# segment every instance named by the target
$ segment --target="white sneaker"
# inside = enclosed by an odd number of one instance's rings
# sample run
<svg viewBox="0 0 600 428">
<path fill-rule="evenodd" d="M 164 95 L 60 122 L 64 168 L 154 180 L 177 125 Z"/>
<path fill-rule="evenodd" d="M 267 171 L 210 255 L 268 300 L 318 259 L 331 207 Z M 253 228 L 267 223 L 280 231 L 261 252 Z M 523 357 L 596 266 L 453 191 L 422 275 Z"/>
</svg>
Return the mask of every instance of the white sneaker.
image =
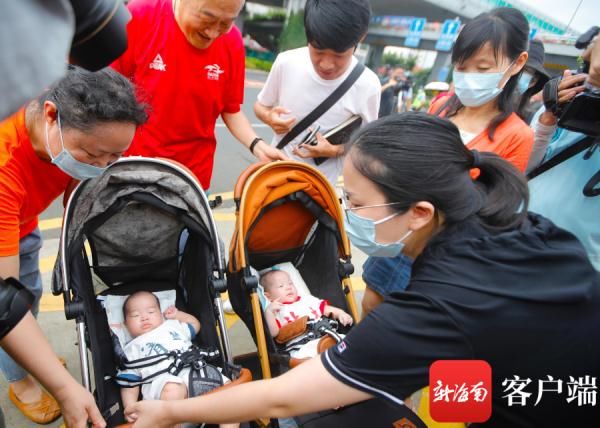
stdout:
<svg viewBox="0 0 600 428">
<path fill-rule="evenodd" d="M 235 314 L 235 311 L 234 311 L 230 300 L 225 300 L 222 305 L 223 307 L 224 312 L 228 314 Z"/>
</svg>

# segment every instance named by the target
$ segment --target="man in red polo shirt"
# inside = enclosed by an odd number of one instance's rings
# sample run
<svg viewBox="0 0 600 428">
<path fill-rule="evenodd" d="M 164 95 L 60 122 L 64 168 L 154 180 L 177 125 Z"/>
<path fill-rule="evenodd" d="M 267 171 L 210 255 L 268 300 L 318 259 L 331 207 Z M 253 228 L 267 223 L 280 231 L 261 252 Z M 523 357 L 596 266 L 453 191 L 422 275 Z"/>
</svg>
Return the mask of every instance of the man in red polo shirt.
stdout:
<svg viewBox="0 0 600 428">
<path fill-rule="evenodd" d="M 140 99 L 151 106 L 149 122 L 139 129 L 127 154 L 170 158 L 182 163 L 192 170 L 206 190 L 211 180 L 216 142 L 214 130 L 216 121 L 220 114 L 229 131 L 261 160 L 285 159 L 284 155 L 257 137 L 246 117 L 240 108 L 243 101 L 245 70 L 245 53 L 241 34 L 233 24 L 244 4 L 244 0 L 134 0 L 127 5 L 133 17 L 128 26 L 128 51 L 113 64 L 114 68 L 132 80 L 138 88 Z"/>
</svg>

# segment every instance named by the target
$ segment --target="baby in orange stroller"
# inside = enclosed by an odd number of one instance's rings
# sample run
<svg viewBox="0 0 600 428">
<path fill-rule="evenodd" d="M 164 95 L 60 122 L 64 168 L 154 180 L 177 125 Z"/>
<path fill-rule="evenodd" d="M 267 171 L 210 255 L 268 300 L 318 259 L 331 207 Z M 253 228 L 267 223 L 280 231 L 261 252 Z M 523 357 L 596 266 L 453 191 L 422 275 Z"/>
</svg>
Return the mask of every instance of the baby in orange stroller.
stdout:
<svg viewBox="0 0 600 428">
<path fill-rule="evenodd" d="M 353 319 L 351 315 L 339 308 L 330 305 L 327 301 L 306 293 L 300 294 L 289 273 L 276 267 L 274 267 L 260 275 L 260 283 L 264 289 L 264 294 L 269 302 L 265 309 L 265 318 L 270 334 L 280 344 L 285 344 L 285 348 L 292 358 L 299 359 L 311 358 L 319 353 L 323 348 L 340 340 L 344 336 L 337 334 L 337 324 L 333 321 L 322 318 L 324 317 L 333 319 L 345 326 L 353 325 Z M 306 328 L 309 323 L 313 325 L 321 325 L 323 337 L 330 340 L 324 341 L 310 332 L 315 328 Z"/>
</svg>

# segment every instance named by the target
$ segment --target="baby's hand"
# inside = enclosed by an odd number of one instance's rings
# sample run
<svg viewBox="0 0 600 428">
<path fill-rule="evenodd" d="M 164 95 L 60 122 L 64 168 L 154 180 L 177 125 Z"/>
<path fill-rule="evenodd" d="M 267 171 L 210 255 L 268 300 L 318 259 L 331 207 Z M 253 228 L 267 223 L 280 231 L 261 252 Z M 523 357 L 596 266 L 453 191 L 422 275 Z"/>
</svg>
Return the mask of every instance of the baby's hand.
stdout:
<svg viewBox="0 0 600 428">
<path fill-rule="evenodd" d="M 165 310 L 164 315 L 166 319 L 175 319 L 176 314 L 178 313 L 178 309 L 174 306 L 171 306 Z"/>
<path fill-rule="evenodd" d="M 277 299 L 273 301 L 267 306 L 267 310 L 275 314 L 281 311 L 283 307 L 283 305 L 284 304 L 280 303 L 279 299 Z"/>
<path fill-rule="evenodd" d="M 340 311 L 340 313 L 338 317 L 338 321 L 343 325 L 345 326 L 349 326 L 353 324 L 353 320 L 352 316 L 347 313 L 343 311 Z"/>
</svg>

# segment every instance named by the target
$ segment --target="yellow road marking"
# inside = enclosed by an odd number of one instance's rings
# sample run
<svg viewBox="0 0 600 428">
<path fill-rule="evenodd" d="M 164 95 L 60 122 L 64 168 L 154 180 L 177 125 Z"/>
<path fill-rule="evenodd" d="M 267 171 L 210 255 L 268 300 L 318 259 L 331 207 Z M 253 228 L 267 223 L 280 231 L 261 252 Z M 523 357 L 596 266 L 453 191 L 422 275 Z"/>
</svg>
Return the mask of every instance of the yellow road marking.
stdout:
<svg viewBox="0 0 600 428">
<path fill-rule="evenodd" d="M 355 277 L 351 277 L 352 287 L 354 291 L 361 291 L 365 289 L 366 285 L 362 278 L 363 277 L 353 276 Z"/>
<path fill-rule="evenodd" d="M 62 217 L 58 217 L 60 218 L 54 218 L 42 220 L 39 221 L 39 229 L 43 231 L 52 229 L 61 228 L 62 224 Z"/>
<path fill-rule="evenodd" d="M 39 264 L 40 268 L 40 272 L 43 273 L 51 272 L 53 270 L 55 263 L 56 259 L 56 255 L 52 255 L 54 256 L 44 257 L 46 258 L 41 258 Z"/>
<path fill-rule="evenodd" d="M 238 322 L 240 319 L 237 315 L 231 314 L 225 314 L 225 318 L 226 324 L 227 329 L 231 328 L 234 324 Z"/>
<path fill-rule="evenodd" d="M 49 293 L 44 293 L 40 301 L 40 312 L 49 312 L 64 311 L 64 304 L 62 295 L 58 296 L 55 296 Z"/>
<path fill-rule="evenodd" d="M 235 221 L 236 218 L 235 213 L 231 213 L 213 212 L 213 217 L 215 221 L 224 221 L 222 222 L 229 221 Z"/>
</svg>

